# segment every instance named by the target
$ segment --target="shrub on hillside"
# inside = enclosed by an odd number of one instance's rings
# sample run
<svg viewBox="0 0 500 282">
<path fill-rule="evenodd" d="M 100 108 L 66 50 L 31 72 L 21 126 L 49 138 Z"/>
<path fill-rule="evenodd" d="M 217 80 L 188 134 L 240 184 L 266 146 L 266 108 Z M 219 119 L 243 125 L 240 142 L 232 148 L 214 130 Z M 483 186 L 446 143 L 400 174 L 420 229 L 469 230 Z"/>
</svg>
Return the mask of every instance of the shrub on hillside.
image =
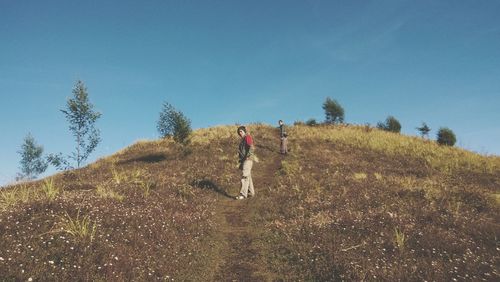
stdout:
<svg viewBox="0 0 500 282">
<path fill-rule="evenodd" d="M 336 124 L 343 123 L 344 121 L 344 110 L 342 106 L 335 100 L 330 98 L 331 97 L 327 97 L 327 98 L 323 105 L 323 110 L 324 108 L 326 118 L 325 123 L 330 124 Z"/>
<path fill-rule="evenodd" d="M 401 129 L 401 125 L 399 121 L 394 117 L 392 116 L 388 116 L 385 121 L 384 123 L 380 122 L 377 123 L 377 128 L 387 131 L 396 133 L 400 133 Z"/>
<path fill-rule="evenodd" d="M 17 152 L 21 155 L 21 162 L 20 160 L 21 168 L 21 172 L 19 175 L 19 179 L 26 179 L 30 180 L 35 179 L 38 175 L 42 173 L 47 169 L 48 165 L 47 161 L 42 158 L 43 151 L 43 147 L 36 144 L 34 137 L 29 133 L 25 138 L 20 151 Z"/>
<path fill-rule="evenodd" d="M 316 119 L 312 118 L 306 121 L 306 125 L 311 126 L 315 126 L 319 124 L 317 122 Z"/>
<path fill-rule="evenodd" d="M 162 137 L 172 137 L 177 142 L 183 144 L 187 144 L 189 141 L 189 137 L 192 131 L 191 127 L 191 123 L 189 119 L 181 112 L 177 110 L 169 103 L 165 102 L 163 105 L 163 109 L 160 113 L 160 117 L 157 124 L 157 128 L 159 132 Z"/>
<path fill-rule="evenodd" d="M 438 144 L 442 145 L 453 146 L 456 142 L 456 137 L 452 130 L 446 127 L 441 127 L 443 128 L 440 128 L 437 134 L 437 140 Z"/>
<path fill-rule="evenodd" d="M 75 152 L 65 158 L 62 153 L 50 154 L 47 158 L 48 162 L 55 166 L 58 169 L 69 169 L 74 167 L 70 164 L 70 160 L 74 160 L 76 163 L 76 167 L 79 168 L 95 149 L 100 142 L 101 141 L 100 132 L 95 126 L 96 121 L 101 117 L 101 113 L 93 110 L 94 105 L 89 102 L 87 89 L 83 82 L 78 80 L 72 92 L 73 94 L 73 98 L 68 99 L 66 109 L 62 110 L 69 124 L 69 128 L 75 138 L 76 144 Z"/>
<path fill-rule="evenodd" d="M 417 127 L 416 129 L 420 132 L 422 138 L 428 137 L 426 138 L 428 138 L 429 133 L 431 130 L 425 122 L 423 122 L 421 127 Z"/>
</svg>

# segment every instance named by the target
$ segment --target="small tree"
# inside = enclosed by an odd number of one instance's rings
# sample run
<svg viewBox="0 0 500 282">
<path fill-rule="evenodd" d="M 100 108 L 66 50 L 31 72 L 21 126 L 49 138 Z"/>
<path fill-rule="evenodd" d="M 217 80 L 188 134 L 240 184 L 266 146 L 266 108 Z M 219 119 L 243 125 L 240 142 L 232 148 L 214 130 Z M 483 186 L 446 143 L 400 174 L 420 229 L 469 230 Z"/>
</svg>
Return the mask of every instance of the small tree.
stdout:
<svg viewBox="0 0 500 282">
<path fill-rule="evenodd" d="M 191 127 L 191 123 L 189 119 L 181 112 L 177 110 L 169 103 L 165 102 L 162 109 L 157 125 L 158 132 L 160 133 L 161 137 L 172 137 L 177 143 L 185 144 L 189 143 L 189 137 L 192 131 Z"/>
<path fill-rule="evenodd" d="M 48 164 L 42 157 L 43 151 L 43 147 L 36 144 L 34 137 L 29 133 L 24 139 L 24 143 L 21 145 L 21 150 L 17 152 L 21 155 L 20 167 L 21 171 L 19 178 L 31 180 L 36 178 L 40 174 L 44 172 L 47 168 Z"/>
<path fill-rule="evenodd" d="M 93 111 L 93 105 L 89 102 L 87 89 L 82 81 L 77 81 L 76 85 L 72 92 L 74 96 L 67 101 L 67 110 L 61 110 L 65 115 L 70 125 L 69 128 L 75 138 L 76 144 L 76 151 L 71 154 L 68 158 L 74 160 L 78 169 L 95 149 L 101 140 L 100 135 L 100 131 L 93 126 L 101 115 L 101 113 Z M 48 158 L 49 161 L 58 168 L 62 168 L 63 164 L 67 168 L 71 168 L 68 161 L 60 154 L 55 155 L 51 154 Z"/>
<path fill-rule="evenodd" d="M 323 110 L 324 108 L 326 118 L 325 123 L 330 124 L 334 124 L 343 123 L 344 121 L 344 110 L 340 104 L 335 100 L 334 100 L 327 96 L 326 100 L 323 105 Z"/>
<path fill-rule="evenodd" d="M 456 142 L 456 137 L 452 130 L 446 127 L 441 127 L 443 128 L 440 128 L 437 134 L 437 140 L 438 144 L 442 145 L 453 146 Z"/>
<path fill-rule="evenodd" d="M 379 122 L 377 124 L 377 128 L 387 131 L 396 133 L 400 133 L 401 129 L 401 125 L 399 121 L 394 117 L 392 116 L 388 116 L 385 121 L 385 123 Z"/>
<path fill-rule="evenodd" d="M 427 125 L 425 122 L 423 122 L 421 127 L 419 127 L 415 128 L 419 131 L 422 138 L 428 138 L 428 135 L 431 130 Z"/>
</svg>

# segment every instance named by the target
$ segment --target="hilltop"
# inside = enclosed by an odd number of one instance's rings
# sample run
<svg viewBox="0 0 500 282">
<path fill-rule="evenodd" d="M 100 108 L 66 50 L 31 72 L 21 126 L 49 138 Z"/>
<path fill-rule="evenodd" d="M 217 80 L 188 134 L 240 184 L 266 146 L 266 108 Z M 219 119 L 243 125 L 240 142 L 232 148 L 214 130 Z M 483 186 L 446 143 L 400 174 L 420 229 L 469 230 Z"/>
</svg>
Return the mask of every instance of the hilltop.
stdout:
<svg viewBox="0 0 500 282">
<path fill-rule="evenodd" d="M 318 281 L 405 280 L 499 280 L 499 247 L 500 158 L 484 156 L 456 148 L 438 146 L 434 142 L 359 126 L 295 126 L 288 128 L 290 155 L 280 156 L 277 129 L 266 125 L 250 125 L 249 130 L 256 142 L 256 152 L 261 162 L 254 165 L 253 175 L 257 196 L 240 202 L 233 199 L 239 191 L 239 173 L 236 162 L 236 148 L 239 141 L 235 126 L 222 126 L 194 131 L 190 145 L 182 146 L 169 139 L 142 141 L 78 170 L 66 171 L 43 180 L 6 187 L 0 191 L 0 277 L 4 280 L 44 281 L 83 280 L 261 281 L 314 280 Z"/>
</svg>

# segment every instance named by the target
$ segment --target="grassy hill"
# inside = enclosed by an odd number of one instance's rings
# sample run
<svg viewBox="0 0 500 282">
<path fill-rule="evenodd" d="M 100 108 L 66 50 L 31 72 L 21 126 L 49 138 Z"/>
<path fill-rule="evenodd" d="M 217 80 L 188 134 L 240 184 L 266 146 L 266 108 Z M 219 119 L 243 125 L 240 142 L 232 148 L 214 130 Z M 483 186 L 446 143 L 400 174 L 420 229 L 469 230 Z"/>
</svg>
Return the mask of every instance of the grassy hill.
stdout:
<svg viewBox="0 0 500 282">
<path fill-rule="evenodd" d="M 236 148 L 239 141 L 234 125 L 197 130 L 193 135 L 191 144 L 184 147 L 170 140 L 142 141 L 82 169 L 64 172 L 44 180 L 5 188 L 0 191 L 0 276 L 2 280 L 46 281 L 77 280 L 114 281 L 118 280 L 227 281 L 291 281 L 434 280 L 440 281 L 473 280 L 499 281 L 499 247 L 500 158 L 483 156 L 459 149 L 439 146 L 430 141 L 389 133 L 366 127 L 346 126 L 318 127 L 296 126 L 289 128 L 290 155 L 280 156 L 277 129 L 263 125 L 252 125 L 248 127 L 256 142 L 256 152 L 260 160 L 253 168 L 256 197 L 241 201 L 232 199 L 238 194 L 240 177 L 236 162 Z"/>
</svg>

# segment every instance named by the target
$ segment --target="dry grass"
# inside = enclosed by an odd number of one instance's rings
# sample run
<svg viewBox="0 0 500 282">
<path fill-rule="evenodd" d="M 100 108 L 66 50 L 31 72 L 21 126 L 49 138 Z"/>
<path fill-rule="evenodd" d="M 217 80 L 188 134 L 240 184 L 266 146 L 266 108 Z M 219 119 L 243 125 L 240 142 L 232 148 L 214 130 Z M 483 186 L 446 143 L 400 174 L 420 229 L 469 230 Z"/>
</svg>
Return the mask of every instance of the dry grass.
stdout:
<svg viewBox="0 0 500 282">
<path fill-rule="evenodd" d="M 42 186 L 42 190 L 45 196 L 45 197 L 49 202 L 54 200 L 60 192 L 60 188 L 54 184 L 54 182 L 53 178 L 49 178 L 45 180 Z"/>
<path fill-rule="evenodd" d="M 123 201 L 125 197 L 104 184 L 99 184 L 97 187 L 96 192 L 98 196 L 104 198 L 108 198 L 116 200 L 121 202 L 122 201 Z"/>
<path fill-rule="evenodd" d="M 367 174 L 365 173 L 354 173 L 353 179 L 361 181 L 367 179 Z"/>
<path fill-rule="evenodd" d="M 61 217 L 62 222 L 61 225 L 61 231 L 69 234 L 78 240 L 88 240 L 91 242 L 93 241 L 96 233 L 97 227 L 96 221 L 92 221 L 89 215 L 86 215 L 80 218 L 80 209 L 75 218 L 71 217 L 68 213 L 65 213 L 65 217 Z"/>
<path fill-rule="evenodd" d="M 464 170 L 491 173 L 500 170 L 500 157 L 492 157 L 484 156 L 454 147 L 441 146 L 434 142 L 415 137 L 410 137 L 375 129 L 368 131 L 362 126 L 329 126 L 318 127 L 300 126 L 295 126 L 290 131 L 292 136 L 300 136 L 301 139 L 317 139 L 329 142 L 338 143 L 356 148 L 361 148 L 393 156 L 401 156 L 415 159 L 422 160 L 424 164 L 443 172 L 450 173 Z"/>
<path fill-rule="evenodd" d="M 400 252 L 403 252 L 405 248 L 406 237 L 404 233 L 397 228 L 395 228 L 394 233 L 395 243 Z"/>
<path fill-rule="evenodd" d="M 25 185 L 21 185 L 12 189 L 0 189 L 0 210 L 7 210 L 10 208 L 19 204 L 28 203 L 34 196 L 32 190 Z"/>
<path fill-rule="evenodd" d="M 427 280 L 448 281 L 457 279 L 490 280 L 499 273 L 495 263 L 496 234 L 500 232 L 495 215 L 499 210 L 490 193 L 497 193 L 500 176 L 498 157 L 482 156 L 456 148 L 440 147 L 433 143 L 414 138 L 358 127 L 314 127 L 296 126 L 291 128 L 289 140 L 293 154 L 281 163 L 297 163 L 302 168 L 300 173 L 279 173 L 277 186 L 261 206 L 263 218 L 279 218 L 268 223 L 271 231 L 264 236 L 274 246 L 268 247 L 266 264 L 273 266 L 284 280 L 309 280 L 313 281 L 340 280 L 358 281 L 369 280 Z"/>
<path fill-rule="evenodd" d="M 288 129 L 290 154 L 285 157 L 278 155 L 279 143 L 276 128 L 254 123 L 248 127 L 255 140 L 260 161 L 253 170 L 257 194 L 254 200 L 233 203 L 246 208 L 247 214 L 225 215 L 248 227 L 249 257 L 265 280 L 302 281 L 408 281 L 495 280 L 498 276 L 498 227 L 500 171 L 499 158 L 479 155 L 456 148 L 442 147 L 431 142 L 363 127 L 349 126 L 317 127 L 295 126 Z M 230 269 L 223 269 L 224 263 L 231 258 L 224 237 L 224 208 L 238 192 L 239 172 L 235 167 L 237 145 L 236 126 L 220 126 L 195 131 L 188 146 L 181 146 L 168 139 L 138 142 L 113 155 L 81 169 L 62 173 L 45 180 L 24 186 L 8 187 L 0 191 L 0 278 L 7 280 L 73 280 L 96 281 L 151 280 L 212 281 L 226 278 Z"/>
</svg>

